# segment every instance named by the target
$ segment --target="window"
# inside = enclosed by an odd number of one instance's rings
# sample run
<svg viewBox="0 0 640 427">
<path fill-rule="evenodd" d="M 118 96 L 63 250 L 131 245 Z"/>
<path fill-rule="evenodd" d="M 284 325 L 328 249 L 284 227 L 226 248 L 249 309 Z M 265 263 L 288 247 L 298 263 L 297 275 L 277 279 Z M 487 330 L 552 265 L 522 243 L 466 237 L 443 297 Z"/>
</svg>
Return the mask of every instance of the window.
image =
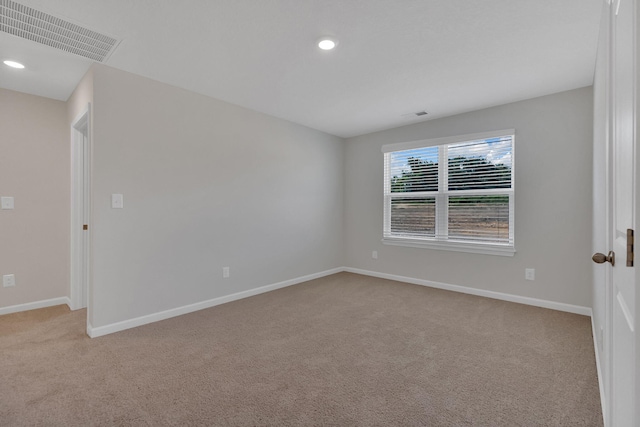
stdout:
<svg viewBox="0 0 640 427">
<path fill-rule="evenodd" d="M 384 218 L 383 243 L 512 256 L 514 252 L 514 129 L 494 132 L 388 145 L 383 146 L 384 158 Z"/>
</svg>

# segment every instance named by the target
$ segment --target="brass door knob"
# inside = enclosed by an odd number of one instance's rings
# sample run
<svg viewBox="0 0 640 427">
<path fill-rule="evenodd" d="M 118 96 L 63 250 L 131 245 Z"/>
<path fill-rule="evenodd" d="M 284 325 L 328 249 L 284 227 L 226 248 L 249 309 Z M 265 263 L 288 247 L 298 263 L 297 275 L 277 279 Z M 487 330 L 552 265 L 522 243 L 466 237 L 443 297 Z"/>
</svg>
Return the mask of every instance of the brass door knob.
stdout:
<svg viewBox="0 0 640 427">
<path fill-rule="evenodd" d="M 613 251 L 609 251 L 608 255 L 605 255 L 601 253 L 597 253 L 592 256 L 592 260 L 597 263 L 599 263 L 610 262 L 613 267 L 615 264 L 615 254 Z"/>
</svg>

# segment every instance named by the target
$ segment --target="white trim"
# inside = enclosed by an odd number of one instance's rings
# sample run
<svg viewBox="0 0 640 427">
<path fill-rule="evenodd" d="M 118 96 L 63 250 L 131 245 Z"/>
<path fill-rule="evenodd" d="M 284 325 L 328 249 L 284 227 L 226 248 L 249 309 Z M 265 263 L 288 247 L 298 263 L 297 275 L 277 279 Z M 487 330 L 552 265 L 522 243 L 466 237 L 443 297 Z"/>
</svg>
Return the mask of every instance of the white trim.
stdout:
<svg viewBox="0 0 640 427">
<path fill-rule="evenodd" d="M 0 315 L 2 315 L 26 311 L 48 307 L 59 305 L 64 305 L 71 306 L 71 300 L 67 297 L 60 297 L 51 299 L 38 301 L 16 305 L 5 307 L 0 308 Z"/>
<path fill-rule="evenodd" d="M 354 268 L 346 267 L 343 271 L 364 275 L 392 280 L 424 286 L 468 294 L 512 302 L 533 306 L 545 308 L 587 316 L 591 316 L 591 308 L 552 301 L 498 292 L 461 286 L 402 276 L 365 270 Z"/>
<path fill-rule="evenodd" d="M 515 129 L 504 129 L 506 130 L 501 130 L 486 132 L 453 136 L 429 139 L 420 140 L 396 143 L 386 144 L 381 147 L 382 152 L 386 153 L 394 151 L 402 151 L 417 148 L 461 142 L 467 142 L 505 136 L 515 136 Z"/>
<path fill-rule="evenodd" d="M 592 328 L 592 333 L 595 355 L 597 374 L 600 395 L 601 407 L 603 418 L 603 423 L 604 427 L 608 427 L 607 419 L 607 406 L 606 402 L 605 395 L 604 379 L 602 375 L 602 366 L 600 358 L 600 352 L 599 348 L 596 328 L 592 310 L 590 309 L 591 324 Z"/>
<path fill-rule="evenodd" d="M 311 280 L 338 273 L 344 271 L 343 267 L 336 268 L 272 284 L 204 301 L 139 317 L 93 328 L 88 322 L 87 324 L 87 334 L 92 338 L 98 337 L 151 323 L 186 314 L 233 301 L 253 296 L 278 289 L 294 285 Z"/>
<path fill-rule="evenodd" d="M 208 308 L 271 291 L 342 272 L 347 272 L 397 281 L 484 297 L 578 314 L 587 316 L 591 316 L 591 308 L 552 301 L 533 298 L 455 285 L 408 277 L 348 267 L 340 267 L 320 272 L 232 294 L 192 304 L 110 324 L 95 328 L 87 321 L 87 333 L 90 337 L 94 338 L 159 321 Z"/>
<path fill-rule="evenodd" d="M 443 240 L 443 241 L 411 239 L 407 238 L 383 238 L 381 243 L 388 245 L 421 248 L 444 250 L 451 251 L 482 254 L 504 256 L 514 256 L 516 251 L 514 247 L 509 245 L 499 245 L 479 244 L 465 243 Z"/>
</svg>

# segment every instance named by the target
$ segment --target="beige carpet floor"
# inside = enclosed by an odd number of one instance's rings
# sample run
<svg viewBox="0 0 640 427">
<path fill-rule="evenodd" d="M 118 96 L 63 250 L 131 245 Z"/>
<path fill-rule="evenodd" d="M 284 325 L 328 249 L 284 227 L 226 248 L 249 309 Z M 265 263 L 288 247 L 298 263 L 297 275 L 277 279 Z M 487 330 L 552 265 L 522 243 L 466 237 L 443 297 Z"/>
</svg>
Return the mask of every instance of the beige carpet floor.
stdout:
<svg viewBox="0 0 640 427">
<path fill-rule="evenodd" d="M 590 324 L 588 317 L 341 272 L 324 278 L 92 340 L 85 335 L 85 310 L 71 312 L 64 306 L 0 316 L 0 426 L 180 425 L 255 426 L 323 425 L 328 426 L 601 426 L 601 412 Z"/>
</svg>

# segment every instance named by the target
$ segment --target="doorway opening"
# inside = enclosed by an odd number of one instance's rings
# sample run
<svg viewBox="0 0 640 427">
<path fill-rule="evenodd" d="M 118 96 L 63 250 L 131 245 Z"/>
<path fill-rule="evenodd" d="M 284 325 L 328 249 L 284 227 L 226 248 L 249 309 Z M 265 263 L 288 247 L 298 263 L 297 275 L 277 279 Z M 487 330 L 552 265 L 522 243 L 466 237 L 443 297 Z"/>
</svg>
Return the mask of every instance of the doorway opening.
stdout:
<svg viewBox="0 0 640 427">
<path fill-rule="evenodd" d="M 90 134 L 90 104 L 75 120 L 71 126 L 71 309 L 76 310 L 84 308 L 90 309 L 90 273 L 89 269 L 90 263 L 90 230 L 89 226 L 90 212 L 90 153 L 91 147 Z"/>
</svg>

